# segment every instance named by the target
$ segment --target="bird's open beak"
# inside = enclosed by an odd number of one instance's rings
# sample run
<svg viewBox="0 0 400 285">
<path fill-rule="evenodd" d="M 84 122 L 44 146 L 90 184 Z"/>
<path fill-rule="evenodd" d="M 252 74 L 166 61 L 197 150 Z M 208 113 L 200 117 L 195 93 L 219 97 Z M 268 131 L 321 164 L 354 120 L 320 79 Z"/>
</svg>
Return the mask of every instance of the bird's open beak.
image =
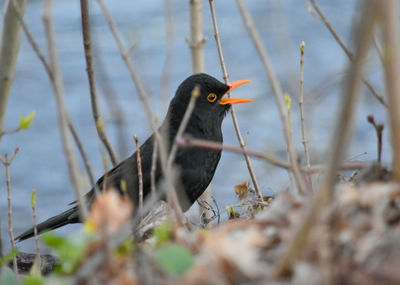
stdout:
<svg viewBox="0 0 400 285">
<path fill-rule="evenodd" d="M 219 102 L 219 104 L 223 105 L 230 104 L 234 104 L 243 103 L 252 102 L 254 101 L 250 99 L 238 98 L 222 98 Z M 229 90 L 225 93 L 229 93 L 230 92 L 237 87 L 250 82 L 250 80 L 239 80 L 229 83 L 228 82 Z"/>
</svg>

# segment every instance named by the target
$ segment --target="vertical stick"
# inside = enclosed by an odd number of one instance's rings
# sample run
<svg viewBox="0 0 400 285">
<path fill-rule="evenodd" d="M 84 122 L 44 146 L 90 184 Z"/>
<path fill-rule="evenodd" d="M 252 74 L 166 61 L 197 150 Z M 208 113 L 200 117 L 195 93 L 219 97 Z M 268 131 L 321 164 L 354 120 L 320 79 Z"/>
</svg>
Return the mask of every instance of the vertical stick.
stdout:
<svg viewBox="0 0 400 285">
<path fill-rule="evenodd" d="M 379 2 L 380 21 L 384 43 L 384 68 L 385 74 L 386 90 L 389 100 L 389 113 L 392 135 L 393 168 L 392 179 L 397 182 L 400 182 L 400 104 L 400 82 L 399 78 L 400 74 L 400 66 L 399 45 L 398 10 L 399 8 L 398 1 L 394 0 L 387 0 Z"/>
<path fill-rule="evenodd" d="M 83 222 L 87 216 L 88 211 L 84 196 L 80 192 L 80 185 L 79 181 L 80 173 L 76 155 L 75 154 L 70 134 L 68 128 L 68 117 L 67 110 L 64 99 L 64 88 L 62 79 L 61 68 L 57 51 L 55 38 L 55 34 L 52 16 L 53 3 L 52 0 L 45 0 L 44 5 L 43 17 L 50 60 L 49 63 L 54 79 L 53 89 L 55 98 L 58 117 L 58 121 L 61 137 L 61 141 L 65 157 L 66 157 L 70 180 L 80 207 L 80 217 Z"/>
<path fill-rule="evenodd" d="M 97 91 L 94 76 L 92 57 L 92 53 L 90 31 L 89 17 L 88 2 L 87 0 L 81 0 L 81 11 L 82 31 L 84 48 L 86 63 L 87 68 L 86 69 L 88 76 L 90 91 L 91 104 L 92 108 L 92 112 L 95 123 L 96 129 L 99 137 L 101 141 L 105 147 L 110 157 L 113 166 L 117 165 L 117 158 L 113 147 L 106 133 L 105 126 L 99 111 Z"/>
<path fill-rule="evenodd" d="M 4 7 L 4 11 L 2 19 L 2 26 L 0 42 L 0 134 L 3 130 L 3 122 L 9 98 L 11 86 L 14 78 L 16 65 L 20 44 L 20 33 L 21 27 L 13 4 L 13 0 L 7 0 Z M 25 9 L 27 4 L 27 0 L 18 0 L 20 14 L 24 14 Z"/>
<path fill-rule="evenodd" d="M 204 45 L 207 39 L 204 37 L 202 25 L 203 21 L 202 16 L 203 9 L 202 0 L 190 0 L 190 36 L 187 40 L 191 53 L 191 62 L 192 74 L 204 72 L 205 71 L 204 56 Z"/>
<path fill-rule="evenodd" d="M 306 187 L 304 182 L 304 178 L 301 172 L 298 162 L 295 148 L 291 134 L 288 128 L 288 119 L 287 114 L 285 111 L 285 106 L 282 89 L 276 74 L 274 70 L 269 56 L 251 16 L 242 0 L 236 0 L 240 12 L 245 26 L 251 38 L 260 57 L 277 103 L 281 122 L 287 147 L 289 151 L 289 156 L 295 178 L 299 188 L 300 193 L 304 191 Z"/>
<path fill-rule="evenodd" d="M 240 147 L 245 151 L 243 152 L 248 169 L 251 178 L 256 191 L 258 200 L 261 202 L 263 201 L 263 197 L 256 178 L 250 159 L 246 152 L 246 147 L 241 134 L 234 107 L 233 105 L 231 108 L 231 113 L 234 126 L 239 143 Z M 213 0 L 209 0 L 210 9 L 212 18 L 214 31 L 214 35 L 216 42 L 222 71 L 224 80 L 226 84 L 229 82 L 229 78 L 224 61 L 222 50 L 215 13 L 213 2 Z M 228 93 L 228 97 L 231 97 L 230 93 Z"/>
<path fill-rule="evenodd" d="M 136 134 L 135 133 L 134 138 L 136 144 L 137 162 L 138 176 L 139 182 L 138 180 L 139 186 L 139 211 L 142 211 L 143 207 L 143 179 L 142 166 L 141 159 L 140 146 L 138 138 Z"/>
<path fill-rule="evenodd" d="M 275 274 L 278 276 L 284 276 L 290 271 L 294 263 L 299 256 L 309 239 L 309 235 L 314 225 L 320 216 L 322 207 L 326 207 L 332 202 L 337 169 L 340 163 L 346 148 L 356 110 L 356 102 L 359 84 L 362 73 L 362 69 L 364 61 L 372 36 L 373 25 L 375 20 L 375 11 L 378 0 L 365 1 L 363 9 L 362 17 L 353 34 L 356 39 L 356 52 L 354 60 L 351 65 L 349 76 L 343 87 L 343 92 L 341 105 L 343 110 L 339 116 L 331 139 L 332 143 L 328 146 L 327 155 L 329 158 L 326 169 L 325 175 L 311 204 L 294 233 L 287 249 L 276 263 Z"/>
<path fill-rule="evenodd" d="M 302 141 L 306 158 L 306 165 L 309 170 L 310 167 L 310 157 L 307 143 L 308 143 L 307 139 L 305 123 L 304 114 L 303 102 L 304 98 L 304 67 L 304 59 L 305 45 L 304 40 L 301 44 L 300 49 L 301 56 L 300 61 L 300 92 L 299 107 L 300 111 L 301 127 Z"/>
<path fill-rule="evenodd" d="M 299 105 L 300 113 L 301 129 L 302 143 L 304 148 L 304 152 L 306 159 L 306 165 L 307 169 L 310 169 L 310 156 L 308 146 L 307 134 L 306 129 L 304 115 L 303 101 L 304 99 L 304 59 L 305 45 L 304 41 L 303 41 L 300 46 L 300 92 Z M 308 181 L 308 185 L 311 191 L 312 191 L 312 180 L 311 175 L 307 175 Z"/>
<path fill-rule="evenodd" d="M 205 72 L 204 53 L 204 45 L 207 39 L 203 36 L 203 25 L 202 27 L 203 20 L 202 16 L 203 10 L 203 0 L 190 0 L 190 35 L 187 40 L 191 53 L 191 66 L 192 74 L 200 73 Z M 199 198 L 199 200 L 204 200 L 211 205 L 211 189 L 209 185 Z M 211 218 L 211 211 L 205 211 L 206 218 Z M 203 209 L 199 208 L 200 216 Z"/>
<path fill-rule="evenodd" d="M 15 241 L 13 229 L 12 208 L 12 196 L 11 185 L 10 170 L 10 166 L 16 154 L 17 154 L 19 150 L 20 149 L 16 148 L 13 153 L 11 157 L 12 158 L 8 158 L 8 154 L 6 154 L 4 158 L 0 156 L 1 161 L 5 167 L 6 173 L 7 198 L 8 202 L 8 228 L 11 245 L 12 250 L 16 249 L 15 242 Z M 16 256 L 14 256 L 13 259 L 13 269 L 15 273 L 18 273 L 17 263 Z"/>
<path fill-rule="evenodd" d="M 40 248 L 39 244 L 39 240 L 37 228 L 37 222 L 36 203 L 36 189 L 33 189 L 31 198 L 31 202 L 33 214 L 34 230 L 34 235 L 36 248 L 36 252 L 35 263 L 37 266 L 40 273 L 41 267 Z"/>
</svg>

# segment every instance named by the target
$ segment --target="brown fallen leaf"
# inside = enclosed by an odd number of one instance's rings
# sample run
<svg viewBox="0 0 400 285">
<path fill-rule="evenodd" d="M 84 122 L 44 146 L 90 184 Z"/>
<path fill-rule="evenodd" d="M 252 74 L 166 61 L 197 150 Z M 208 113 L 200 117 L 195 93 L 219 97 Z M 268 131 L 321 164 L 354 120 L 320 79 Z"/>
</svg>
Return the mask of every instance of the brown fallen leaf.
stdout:
<svg viewBox="0 0 400 285">
<path fill-rule="evenodd" d="M 132 214 L 133 208 L 132 204 L 128 197 L 122 196 L 112 189 L 109 189 L 98 196 L 95 201 L 90 211 L 87 223 L 89 227 L 93 227 L 95 231 L 99 232 L 103 237 L 108 237 L 116 233 L 121 226 L 130 218 Z"/>
</svg>

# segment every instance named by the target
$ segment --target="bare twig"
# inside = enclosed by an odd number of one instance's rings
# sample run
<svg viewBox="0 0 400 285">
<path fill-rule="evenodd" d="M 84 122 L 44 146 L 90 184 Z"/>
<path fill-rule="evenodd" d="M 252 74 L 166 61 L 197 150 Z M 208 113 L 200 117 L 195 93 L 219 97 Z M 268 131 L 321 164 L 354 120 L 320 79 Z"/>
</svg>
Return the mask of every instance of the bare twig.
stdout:
<svg viewBox="0 0 400 285">
<path fill-rule="evenodd" d="M 317 13 L 319 17 L 318 18 L 323 22 L 345 53 L 351 62 L 354 62 L 355 58 L 354 54 L 349 50 L 342 39 L 335 30 L 332 25 L 325 16 L 319 6 L 316 2 L 315 0 L 311 0 L 311 3 Z M 388 107 L 387 103 L 383 97 L 368 79 L 363 75 L 361 75 L 361 79 L 368 88 L 373 95 L 380 103 L 386 107 Z"/>
<path fill-rule="evenodd" d="M 204 72 L 205 68 L 204 59 L 204 52 L 203 48 L 205 43 L 207 40 L 203 34 L 203 29 L 202 25 L 203 21 L 202 16 L 202 12 L 203 0 L 190 0 L 190 36 L 186 40 L 189 46 L 191 54 L 191 62 L 192 74 Z"/>
<path fill-rule="evenodd" d="M 177 143 L 181 138 L 184 132 L 189 121 L 195 106 L 196 101 L 200 94 L 200 90 L 199 86 L 196 85 L 194 89 L 192 91 L 190 100 L 184 115 L 177 132 L 174 143 L 171 147 L 171 149 L 167 162 L 167 168 L 171 168 L 172 164 L 175 159 L 176 154 L 178 149 L 178 143 Z"/>
<path fill-rule="evenodd" d="M 303 41 L 300 46 L 300 94 L 299 103 L 300 115 L 301 129 L 302 143 L 304 148 L 304 152 L 306 159 L 306 166 L 308 170 L 310 167 L 310 156 L 308 146 L 308 144 L 306 128 L 304 116 L 304 109 L 303 105 L 304 95 L 304 59 L 305 45 L 304 41 Z M 311 191 L 312 191 L 312 180 L 310 176 L 310 175 L 307 176 L 308 180 L 308 185 Z"/>
<path fill-rule="evenodd" d="M 95 55 L 94 58 L 96 70 L 97 78 L 98 78 L 97 82 L 99 85 L 102 94 L 106 101 L 106 106 L 108 107 L 111 114 L 111 117 L 117 132 L 117 140 L 118 150 L 119 154 L 125 155 L 127 152 L 127 141 L 125 137 L 125 130 L 123 125 L 125 118 L 125 113 L 123 108 L 121 104 L 118 99 L 116 92 L 110 79 L 107 73 L 103 55 L 101 47 L 98 41 L 93 41 L 93 50 Z"/>
<path fill-rule="evenodd" d="M 159 147 L 161 150 L 160 154 L 160 158 L 164 165 L 167 159 L 166 155 L 165 146 L 162 142 L 161 138 L 158 132 L 157 126 L 154 121 L 154 117 L 149 101 L 148 96 L 145 90 L 144 86 L 137 73 L 136 69 L 133 64 L 131 60 L 130 56 L 123 44 L 115 23 L 108 9 L 102 0 L 97 0 L 102 10 L 108 24 L 116 42 L 120 51 L 121 56 L 125 63 L 137 90 L 139 98 L 143 105 L 149 122 L 152 129 L 155 133 L 155 136 L 159 143 Z"/>
<path fill-rule="evenodd" d="M 305 44 L 306 43 L 302 42 L 300 48 L 300 55 L 301 53 L 300 62 L 300 93 L 299 106 L 300 112 L 301 126 L 302 142 L 304 147 L 304 151 L 306 158 L 306 164 L 307 168 L 310 168 L 310 157 L 307 142 L 308 144 L 307 137 L 305 124 L 304 113 L 303 102 L 304 98 L 303 94 L 304 80 L 304 60 Z"/>
<path fill-rule="evenodd" d="M 167 162 L 165 174 L 166 174 L 166 180 L 172 179 L 173 175 L 173 163 L 175 159 L 178 148 L 178 141 L 182 136 L 184 132 L 189 121 L 195 106 L 196 101 L 200 94 L 200 88 L 196 85 L 192 91 L 190 100 L 177 132 L 175 139 L 171 147 L 171 150 Z M 185 219 L 181 208 L 179 204 L 175 189 L 170 189 L 172 190 L 167 192 L 167 201 L 171 204 L 172 202 L 173 207 L 172 207 L 179 222 L 183 225 Z M 172 181 L 168 183 L 171 187 L 173 185 Z"/>
<path fill-rule="evenodd" d="M 82 143 L 75 128 L 72 123 L 70 119 L 69 118 L 68 125 L 69 129 L 74 139 L 78 149 L 83 161 L 91 186 L 94 190 L 97 195 L 98 193 L 98 188 L 95 182 L 93 174 L 90 163 L 85 151 Z"/>
<path fill-rule="evenodd" d="M 201 73 L 205 72 L 204 53 L 204 45 L 207 40 L 203 34 L 203 0 L 189 0 L 190 22 L 190 33 L 189 38 L 186 39 L 188 45 L 190 49 L 191 57 L 191 66 L 192 74 Z M 211 186 L 209 185 L 203 193 L 198 199 L 202 199 L 211 204 Z M 204 214 L 206 218 L 210 218 L 211 212 L 206 210 L 202 211 L 199 207 L 200 215 Z"/>
<path fill-rule="evenodd" d="M 382 135 L 384 127 L 384 125 L 382 124 L 376 124 L 373 114 L 372 116 L 371 114 L 367 116 L 367 120 L 374 128 L 376 132 L 377 138 L 377 162 L 380 163 L 381 163 L 382 145 Z"/>
<path fill-rule="evenodd" d="M 53 73 L 50 66 L 47 61 L 43 53 L 40 49 L 34 38 L 30 32 L 26 24 L 19 11 L 20 9 L 16 0 L 13 0 L 13 4 L 18 18 L 20 22 L 24 32 L 28 40 L 36 54 L 42 63 L 53 87 L 54 90 L 55 82 Z M 91 184 L 95 186 L 93 176 L 88 159 L 78 135 L 68 115 L 68 125 L 72 135 L 76 143 L 84 162 Z"/>
<path fill-rule="evenodd" d="M 155 138 L 153 144 L 152 163 L 150 173 L 150 183 L 151 187 L 152 199 L 154 201 L 156 201 L 156 179 L 157 161 L 157 156 L 158 150 L 157 141 Z"/>
<path fill-rule="evenodd" d="M 339 116 L 332 138 L 333 143 L 329 145 L 328 151 L 329 157 L 325 175 L 311 204 L 293 235 L 288 247 L 279 259 L 275 268 L 275 274 L 279 276 L 285 275 L 291 271 L 293 264 L 298 257 L 308 241 L 309 235 L 320 214 L 322 207 L 327 207 L 330 202 L 332 202 L 334 186 L 336 177 L 336 172 L 339 167 L 342 157 L 346 147 L 353 119 L 356 112 L 356 101 L 359 82 L 362 72 L 363 61 L 368 49 L 372 35 L 373 24 L 375 19 L 375 10 L 378 1 L 369 1 L 365 2 L 361 20 L 354 33 L 354 37 L 356 37 L 356 54 L 354 60 L 350 68 L 350 75 L 344 87 L 343 93 L 342 112 Z"/>
<path fill-rule="evenodd" d="M 293 172 L 296 179 L 297 184 L 299 188 L 299 192 L 303 192 L 306 187 L 304 181 L 304 179 L 300 171 L 300 167 L 298 163 L 295 148 L 291 134 L 288 128 L 288 118 L 287 114 L 285 110 L 285 106 L 282 89 L 279 83 L 279 81 L 274 71 L 266 49 L 256 28 L 251 16 L 242 0 L 236 0 L 237 4 L 246 28 L 249 34 L 252 39 L 255 46 L 264 66 L 267 75 L 275 97 L 278 107 L 279 112 L 287 147 L 289 151 L 289 155 L 290 161 L 293 166 Z"/>
<path fill-rule="evenodd" d="M 157 141 L 157 143 L 162 170 L 165 176 L 166 188 L 168 189 L 167 194 L 168 198 L 172 196 L 173 200 L 174 209 L 176 217 L 181 224 L 183 224 L 184 218 L 182 211 L 178 202 L 175 190 L 173 186 L 172 175 L 173 169 L 167 169 L 167 145 L 166 147 L 167 140 L 163 140 L 157 128 L 147 94 L 141 80 L 140 79 L 128 53 L 123 44 L 115 23 L 108 9 L 102 0 L 97 0 L 100 6 L 120 51 L 120 53 L 126 65 L 137 90 L 138 95 L 144 107 L 148 121 L 154 133 L 154 136 Z"/>
<path fill-rule="evenodd" d="M 15 73 L 16 65 L 20 44 L 20 22 L 18 21 L 12 0 L 6 0 L 4 8 L 4 13 L 2 19 L 2 25 L 0 43 L 0 120 L 0 133 L 3 133 L 3 122 L 14 77 Z M 18 0 L 20 8 L 20 14 L 24 13 L 28 0 Z"/>
<path fill-rule="evenodd" d="M 106 133 L 104 122 L 100 114 L 98 103 L 97 90 L 94 77 L 91 42 L 90 31 L 89 13 L 87 0 L 80 0 L 81 10 L 82 32 L 86 63 L 87 67 L 86 69 L 88 76 L 90 91 L 91 104 L 92 108 L 92 112 L 98 135 L 101 141 L 105 147 L 110 157 L 113 167 L 118 163 L 117 158 L 113 147 Z"/>
<path fill-rule="evenodd" d="M 239 147 L 220 143 L 212 141 L 199 139 L 190 137 L 186 135 L 180 138 L 177 142 L 180 147 L 196 147 L 209 149 L 229 151 L 230 152 L 243 154 L 244 150 Z M 257 158 L 262 159 L 271 164 L 278 167 L 285 169 L 291 169 L 291 165 L 278 159 L 272 157 L 263 153 L 251 150 L 246 150 L 246 153 L 250 156 Z M 358 169 L 367 167 L 369 165 L 366 163 L 348 163 L 340 165 L 340 169 L 344 170 L 353 169 Z M 307 169 L 301 170 L 305 173 L 310 174 L 318 173 L 326 169 L 321 165 L 315 165 Z"/>
<path fill-rule="evenodd" d="M 383 65 L 384 63 L 384 53 L 382 47 L 376 34 L 375 32 L 373 38 L 374 45 L 377 51 L 379 58 L 382 63 Z"/>
<path fill-rule="evenodd" d="M 3 130 L 0 134 L 0 140 L 2 136 L 5 135 L 13 134 L 19 132 L 21 129 L 18 127 L 12 130 Z"/>
<path fill-rule="evenodd" d="M 52 0 L 45 0 L 44 7 L 43 18 L 46 34 L 47 43 L 50 57 L 50 69 L 53 75 L 52 85 L 53 87 L 55 97 L 58 116 L 58 120 L 61 136 L 61 140 L 65 157 L 66 157 L 70 180 L 80 207 L 80 214 L 83 221 L 85 220 L 88 211 L 84 196 L 80 194 L 79 179 L 80 174 L 76 156 L 73 147 L 70 135 L 68 131 L 68 115 L 64 100 L 64 89 L 62 79 L 60 64 L 56 47 L 55 34 L 52 16 L 53 3 Z"/>
<path fill-rule="evenodd" d="M 243 153 L 244 155 L 248 170 L 253 183 L 255 190 L 256 188 L 257 197 L 259 201 L 263 201 L 262 193 L 260 189 L 249 157 L 246 153 L 246 147 L 243 140 L 240 130 L 235 111 L 234 106 L 231 106 L 231 112 L 232 118 L 235 130 L 240 146 L 244 151 Z M 214 7 L 213 0 L 209 0 L 210 9 L 212 18 L 214 31 L 214 36 L 216 41 L 220 62 L 224 81 L 227 85 L 229 83 L 229 79 L 224 60 L 222 50 L 218 29 Z M 228 97 L 231 97 L 230 93 L 228 93 Z"/>
<path fill-rule="evenodd" d="M 287 116 L 288 120 L 288 125 L 287 127 L 289 131 L 291 138 L 292 136 L 292 127 L 290 114 L 291 104 L 291 98 L 289 94 L 287 93 L 284 94 L 284 99 L 286 107 Z M 288 171 L 288 173 L 290 189 L 291 191 L 295 191 L 293 175 L 289 168 Z M 288 163 L 290 164 L 290 155 L 288 146 L 286 146 L 286 150 L 287 158 Z"/>
<path fill-rule="evenodd" d="M 16 249 L 15 242 L 15 241 L 13 229 L 12 208 L 12 196 L 11 185 L 10 170 L 10 166 L 12 162 L 19 150 L 19 148 L 16 148 L 10 158 L 8 158 L 8 154 L 5 154 L 5 157 L 0 156 L 0 160 L 3 164 L 5 166 L 6 174 L 7 195 L 8 205 L 8 229 L 11 245 L 12 250 Z M 15 273 L 18 273 L 17 263 L 16 256 L 14 256 L 13 259 L 13 268 Z"/>
<path fill-rule="evenodd" d="M 34 232 L 34 236 L 35 240 L 36 252 L 35 263 L 38 267 L 40 272 L 41 265 L 40 250 L 38 233 L 37 228 L 37 222 L 36 203 L 36 189 L 33 189 L 31 198 L 31 202 L 33 214 Z"/>
<path fill-rule="evenodd" d="M 381 26 L 384 43 L 384 52 L 385 50 L 384 63 L 385 79 L 387 94 L 389 101 L 389 108 L 390 122 L 392 134 L 393 170 L 392 179 L 397 182 L 400 182 L 400 147 L 399 149 L 400 142 L 400 80 L 399 82 L 400 70 L 399 37 L 399 24 L 398 19 L 399 15 L 398 11 L 399 7 L 398 2 L 394 0 L 389 0 L 380 2 L 378 6 Z"/>
<path fill-rule="evenodd" d="M 142 210 L 143 208 L 143 179 L 142 166 L 141 159 L 140 146 L 138 138 L 136 134 L 135 133 L 134 138 L 136 144 L 137 162 L 138 173 L 139 185 L 139 210 Z"/>
</svg>

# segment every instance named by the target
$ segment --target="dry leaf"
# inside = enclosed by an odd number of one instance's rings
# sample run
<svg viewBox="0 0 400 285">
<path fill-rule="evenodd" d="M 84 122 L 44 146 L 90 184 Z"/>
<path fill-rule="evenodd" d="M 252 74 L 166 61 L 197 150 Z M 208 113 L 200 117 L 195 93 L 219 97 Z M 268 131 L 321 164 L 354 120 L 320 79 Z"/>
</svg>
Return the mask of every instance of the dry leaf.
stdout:
<svg viewBox="0 0 400 285">
<path fill-rule="evenodd" d="M 120 195 L 114 190 L 110 189 L 100 194 L 96 199 L 91 209 L 88 219 L 88 223 L 93 226 L 95 230 L 99 232 L 106 237 L 112 235 L 117 232 L 120 227 L 131 217 L 133 208 L 131 201 L 126 197 Z"/>
</svg>

